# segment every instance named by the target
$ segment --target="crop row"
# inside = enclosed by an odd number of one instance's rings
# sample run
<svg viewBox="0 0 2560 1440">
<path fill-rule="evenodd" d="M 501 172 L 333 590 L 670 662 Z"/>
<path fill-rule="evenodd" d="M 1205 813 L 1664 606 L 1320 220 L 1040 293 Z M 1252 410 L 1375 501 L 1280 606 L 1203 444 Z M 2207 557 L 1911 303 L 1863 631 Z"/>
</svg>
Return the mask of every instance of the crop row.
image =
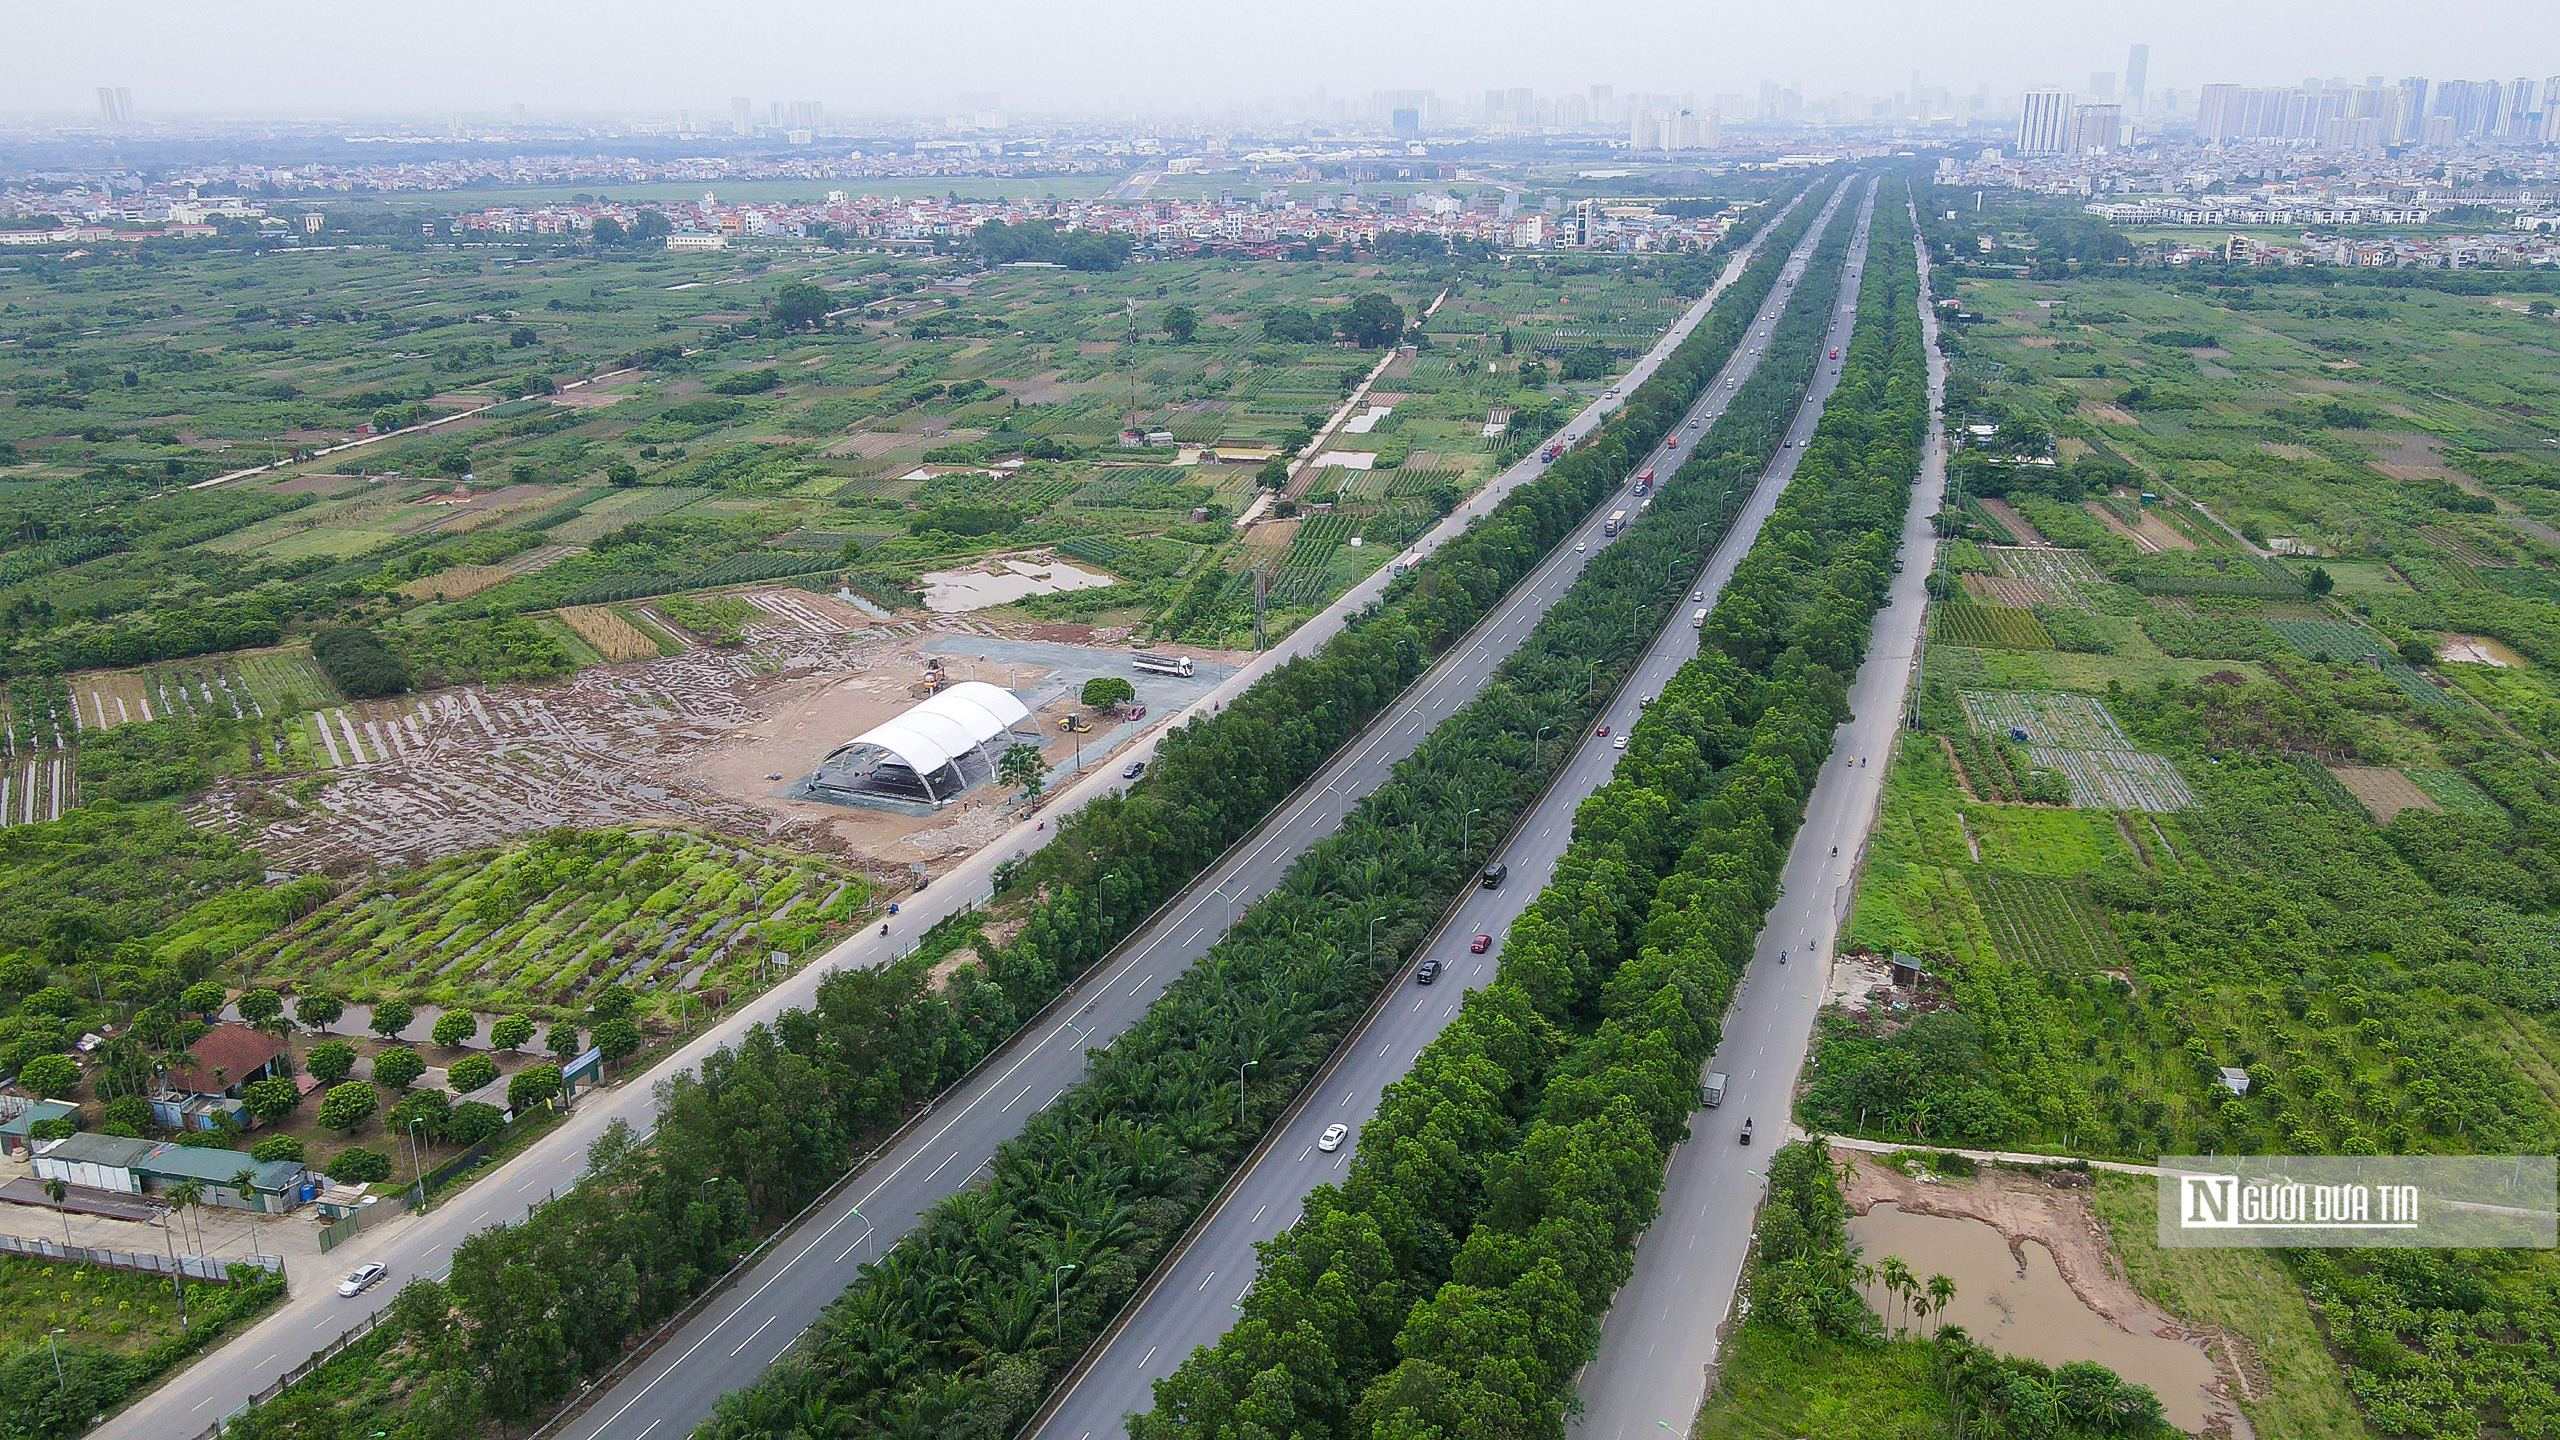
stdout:
<svg viewBox="0 0 2560 1440">
<path fill-rule="evenodd" d="M 522 1223 L 484 1230 L 456 1251 L 449 1285 L 428 1283 L 402 1303 L 420 1343 L 449 1338 L 410 1382 L 458 1398 L 467 1427 L 523 1426 L 618 1356 L 624 1342 L 682 1307 L 744 1250 L 834 1181 L 846 1164 L 1120 942 L 1137 921 L 1259 821 L 1469 627 L 1617 484 L 1631 458 L 1655 444 L 1746 331 L 1720 307 L 1604 425 L 1595 443 L 1506 499 L 1309 656 L 1273 672 L 1210 718 L 1168 734 L 1145 781 L 1064 817 L 1051 844 L 1001 874 L 998 902 L 1013 931 L 939 984 L 931 970 L 948 946 L 881 969 L 838 971 L 820 982 L 815 1003 L 670 1081 L 650 1145 L 596 1154 L 585 1182 Z M 981 1401 L 991 1376 L 1036 1380 L 1088 1336 L 1137 1273 L 1126 1264 L 1081 1268 L 1057 1313 L 1074 1321 L 1065 1336 L 1044 1325 L 987 1333 L 973 1364 L 900 1369 L 901 1384 L 933 1372 L 944 1417 Z M 1062 1132 L 1075 1154 L 1199 1197 L 1197 1163 L 1177 1160 L 1164 1128 L 1112 1120 Z M 1170 1238 L 1165 1205 L 1110 1202 L 1094 1233 L 1115 1250 Z M 892 1338 L 914 1360 L 948 1339 L 940 1302 L 901 1319 Z M 304 1392 L 345 1412 L 328 1418 L 382 1429 L 401 1397 Z M 878 1366 L 830 1360 L 830 1376 L 795 1361 L 777 1373 L 864 1389 L 884 1378 Z M 1351 951 L 1299 941 L 1271 983 L 1294 983 L 1306 961 Z M 528 1279 L 559 1287 L 560 1304 L 530 1315 L 513 1300 Z M 1776 276 L 1771 263 L 1731 296 L 1743 320 Z M 728 1413 L 764 1413 L 764 1386 L 723 1404 Z M 1327 895 L 1308 918 L 1329 926 L 1352 911 Z M 981 1299 L 1013 1307 L 1011 1279 L 980 1285 Z M 1016 1384 L 1004 1404 L 1018 1418 L 1033 1397 Z M 1214 1120 L 1179 1133 L 1236 1140 Z M 831 1323 L 802 1352 L 833 1355 Z M 1422 866 L 1450 863 L 1446 844 L 1419 853 Z M 1005 1277 L 1025 1250 L 1009 1244 Z M 616 1288 L 585 1303 L 600 1278 Z M 1098 1065 L 1129 1053 L 1126 1039 Z M 920 1417 L 919 1429 L 958 1429 Z"/>
<path fill-rule="evenodd" d="M 1640 719 L 1618 775 L 1582 806 L 1555 880 L 1511 928 L 1497 973 L 1384 1096 L 1341 1187 L 1318 1188 L 1298 1221 L 1268 1245 L 1236 1326 L 1157 1386 L 1157 1409 L 1132 1423 L 1133 1440 L 1224 1436 L 1263 1426 L 1293 1434 L 1556 1433 L 1598 1334 L 1596 1319 L 1624 1281 L 1697 1097 L 1699 1072 L 1777 885 L 1777 874 L 1844 705 L 1835 676 L 1854 673 L 1878 604 L 1926 413 L 1909 245 L 1899 208 L 1871 250 L 1858 332 L 1807 459 L 1714 609 L 1701 649 Z M 1797 300 L 1817 326 L 1829 307 L 1811 293 Z M 1310 1382 L 1270 1387 L 1274 1373 Z"/>
<path fill-rule="evenodd" d="M 1931 638 L 1965 646 L 2038 650 L 2054 648 L 2054 638 L 2030 611 L 2012 606 L 1980 604 L 1958 596 L 1950 596 L 1931 607 Z"/>
</svg>

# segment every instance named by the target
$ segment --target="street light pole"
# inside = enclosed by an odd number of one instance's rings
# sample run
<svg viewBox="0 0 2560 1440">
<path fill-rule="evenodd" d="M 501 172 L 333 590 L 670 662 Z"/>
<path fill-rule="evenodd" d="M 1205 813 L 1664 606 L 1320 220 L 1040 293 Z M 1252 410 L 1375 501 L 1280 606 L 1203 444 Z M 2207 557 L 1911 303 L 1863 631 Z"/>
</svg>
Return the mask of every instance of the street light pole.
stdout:
<svg viewBox="0 0 2560 1440">
<path fill-rule="evenodd" d="M 426 1213 L 427 1196 L 423 1184 L 423 1173 L 419 1142 L 421 1120 L 413 1116 L 406 1127 L 413 1160 L 413 1183 L 417 1191 L 417 1212 L 422 1215 Z"/>
<path fill-rule="evenodd" d="M 56 1373 L 58 1390 L 67 1390 L 67 1384 L 59 1357 L 58 1336 L 67 1332 L 64 1327 L 54 1327 L 47 1336 L 49 1346 L 51 1350 L 53 1367 Z"/>
<path fill-rule="evenodd" d="M 1075 1263 L 1067 1263 L 1053 1269 L 1053 1334 L 1062 1331 L 1062 1290 L 1064 1274 L 1074 1271 L 1079 1268 Z"/>
<path fill-rule="evenodd" d="M 1481 806 L 1469 809 L 1462 818 L 1462 856 L 1471 855 L 1471 820 L 1474 815 L 1481 812 Z"/>
<path fill-rule="evenodd" d="M 1239 1066 L 1239 1125 L 1240 1135 L 1245 1129 L 1247 1124 L 1246 1113 L 1246 1072 L 1258 1066 L 1258 1060 L 1245 1060 Z"/>
<path fill-rule="evenodd" d="M 163 1229 L 165 1243 L 170 1261 L 173 1286 L 179 1305 L 182 1333 L 191 1328 L 188 1316 L 183 1281 L 174 1247 L 174 1231 L 169 1220 L 170 1210 L 164 1206 L 156 1223 Z"/>
</svg>

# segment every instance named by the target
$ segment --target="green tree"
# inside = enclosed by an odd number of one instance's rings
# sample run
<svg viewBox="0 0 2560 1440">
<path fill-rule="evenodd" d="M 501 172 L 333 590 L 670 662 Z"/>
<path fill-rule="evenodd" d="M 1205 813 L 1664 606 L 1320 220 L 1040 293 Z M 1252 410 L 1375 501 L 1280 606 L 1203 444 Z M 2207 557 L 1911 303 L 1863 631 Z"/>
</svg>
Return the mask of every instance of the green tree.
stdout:
<svg viewBox="0 0 2560 1440">
<path fill-rule="evenodd" d="M 428 1138 L 440 1138 L 443 1134 L 453 1106 L 452 1097 L 445 1091 L 431 1088 L 409 1092 L 392 1107 L 389 1116 L 390 1126 L 396 1130 L 405 1132 L 414 1121 Z"/>
<path fill-rule="evenodd" d="M 1276 456 L 1264 462 L 1256 473 L 1257 484 L 1262 488 L 1276 490 L 1285 487 L 1290 477 L 1290 465 L 1286 456 Z"/>
<path fill-rule="evenodd" d="M 466 1147 L 479 1144 L 500 1132 L 504 1127 L 504 1115 L 497 1106 L 482 1101 L 463 1101 L 454 1105 L 445 1125 L 445 1137 L 449 1142 Z"/>
<path fill-rule="evenodd" d="M 1368 292 L 1354 298 L 1342 315 L 1341 325 L 1345 336 L 1364 348 L 1374 348 L 1392 344 L 1402 335 L 1405 324 L 1405 313 L 1390 297 L 1378 292 Z"/>
<path fill-rule="evenodd" d="M 454 1008 L 441 1014 L 432 1027 L 431 1039 L 437 1046 L 450 1049 L 464 1045 L 477 1034 L 479 1027 L 478 1017 L 467 1008 Z"/>
<path fill-rule="evenodd" d="M 635 465 L 628 461 L 617 459 L 608 464 L 605 473 L 609 484 L 626 489 L 637 485 L 641 477 Z"/>
<path fill-rule="evenodd" d="M 254 1082 L 243 1089 L 242 1100 L 251 1115 L 262 1123 L 277 1123 L 298 1108 L 301 1097 L 299 1088 L 293 1080 L 285 1078 L 272 1078 Z"/>
<path fill-rule="evenodd" d="M 2536 318 L 2550 318 L 2555 314 L 2555 310 L 2559 309 L 2551 299 L 2539 298 L 2528 303 L 2527 308 L 2528 314 Z"/>
<path fill-rule="evenodd" d="M 66 1056 L 48 1053 L 35 1056 L 23 1064 L 17 1078 L 18 1087 L 31 1095 L 46 1098 L 61 1098 L 70 1096 L 77 1089 L 81 1074 L 78 1063 Z"/>
<path fill-rule="evenodd" d="M 603 1059 L 609 1062 L 618 1062 L 640 1049 L 643 1037 L 638 1027 L 629 1017 L 617 1017 L 597 1023 L 592 1033 L 592 1038 Z"/>
<path fill-rule="evenodd" d="M 599 1022 L 628 1016 L 636 1006 L 636 999 L 628 987 L 618 983 L 611 983 L 601 988 L 591 1000 L 589 1012 L 591 1020 Z"/>
<path fill-rule="evenodd" d="M 499 1018 L 492 1024 L 490 1032 L 491 1043 L 496 1048 L 510 1052 L 519 1051 L 534 1038 L 535 1026 L 531 1019 L 522 1015 L 507 1015 Z"/>
<path fill-rule="evenodd" d="M 1189 344 L 1197 333 L 1202 319 L 1197 309 L 1186 303 L 1177 302 L 1166 309 L 1163 316 L 1163 327 L 1169 339 L 1178 344 Z"/>
<path fill-rule="evenodd" d="M 1098 676 L 1084 683 L 1080 694 L 1081 704 L 1090 709 L 1109 709 L 1134 700 L 1137 693 L 1132 683 L 1125 678 L 1117 676 Z"/>
<path fill-rule="evenodd" d="M 544 1036 L 544 1046 L 547 1052 L 564 1061 L 576 1057 L 584 1047 L 581 1042 L 579 1028 L 574 1022 L 560 1021 L 551 1026 Z"/>
<path fill-rule="evenodd" d="M 594 244 L 600 247 L 612 246 L 624 243 L 628 234 L 625 226 L 616 217 L 605 216 L 596 218 L 591 228 L 591 237 Z"/>
<path fill-rule="evenodd" d="M 447 1082 L 456 1095 L 472 1093 L 493 1082 L 498 1076 L 498 1068 L 493 1060 L 486 1055 L 474 1053 L 461 1058 L 447 1069 Z"/>
<path fill-rule="evenodd" d="M 807 281 L 794 280 L 785 283 L 768 304 L 768 319 L 781 334 L 822 329 L 834 304 L 829 292 Z"/>
<path fill-rule="evenodd" d="M 326 1084 L 334 1084 L 346 1079 L 351 1072 L 358 1055 L 352 1044 L 341 1040 L 327 1040 L 312 1046 L 304 1060 L 305 1068 L 312 1076 Z"/>
<path fill-rule="evenodd" d="M 1039 794 L 1045 782 L 1046 764 L 1035 746 L 1024 743 L 1010 746 L 999 756 L 997 768 L 998 778 L 1004 783 L 1018 787 L 1023 798 L 1027 800 Z"/>
<path fill-rule="evenodd" d="M 559 1095 L 563 1084 L 561 1068 L 555 1064 L 543 1063 L 530 1066 L 509 1078 L 507 1091 L 509 1108 L 520 1114 Z"/>
<path fill-rule="evenodd" d="M 2334 577 L 2322 566 L 2314 565 L 2305 580 L 2307 589 L 2315 596 L 2325 596 L 2331 592 L 2335 585 Z"/>
<path fill-rule="evenodd" d="M 2435 663 L 2436 658 L 2433 648 L 2422 638 L 2413 636 L 2398 643 L 2395 650 L 2403 662 L 2413 668 L 2421 668 Z"/>
<path fill-rule="evenodd" d="M 281 995 L 271 989 L 259 987 L 245 990 L 238 999 L 237 1006 L 242 1019 L 253 1026 L 265 1027 L 282 1016 L 284 1008 Z"/>
<path fill-rule="evenodd" d="M 392 1173 L 392 1163 L 384 1153 L 365 1147 L 349 1147 L 330 1159 L 325 1170 L 331 1180 L 349 1183 L 369 1183 L 387 1180 Z"/>
<path fill-rule="evenodd" d="M 412 1047 L 393 1045 L 374 1056 L 373 1077 L 376 1082 L 395 1089 L 405 1090 L 425 1072 L 425 1062 Z"/>
<path fill-rule="evenodd" d="M 318 1112 L 318 1121 L 325 1127 L 343 1132 L 350 1132 L 366 1123 L 379 1107 L 379 1095 L 372 1084 L 357 1079 L 334 1084 L 324 1093 Z"/>
<path fill-rule="evenodd" d="M 228 999 L 227 990 L 220 983 L 208 980 L 190 985 L 180 994 L 179 1006 L 185 1012 L 210 1018 L 218 1015 Z"/>
<path fill-rule="evenodd" d="M 394 1038 L 414 1020 L 414 1009 L 404 1000 L 392 998 L 380 1001 L 373 1008 L 367 1025 L 374 1033 L 386 1039 Z"/>
<path fill-rule="evenodd" d="M 655 210 L 642 210 L 628 226 L 628 240 L 635 246 L 656 244 L 673 232 L 673 223 L 667 216 Z"/>
<path fill-rule="evenodd" d="M 297 1022 L 307 1027 L 324 1033 L 344 1015 L 344 1004 L 335 994 L 325 991 L 310 991 L 298 995 L 295 1000 L 294 1012 Z"/>
<path fill-rule="evenodd" d="M 305 1159 L 306 1147 L 301 1137 L 290 1135 L 272 1135 L 255 1141 L 248 1152 L 253 1160 L 263 1163 L 281 1160 L 300 1162 Z"/>
</svg>

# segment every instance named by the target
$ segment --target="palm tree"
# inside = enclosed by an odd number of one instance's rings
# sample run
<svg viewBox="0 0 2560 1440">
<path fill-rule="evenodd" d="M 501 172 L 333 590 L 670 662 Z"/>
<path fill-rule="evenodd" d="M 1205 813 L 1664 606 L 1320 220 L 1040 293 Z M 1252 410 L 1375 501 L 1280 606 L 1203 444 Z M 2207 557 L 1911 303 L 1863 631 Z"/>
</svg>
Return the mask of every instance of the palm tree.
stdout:
<svg viewBox="0 0 2560 1440">
<path fill-rule="evenodd" d="M 1897 1335 L 1901 1329 L 1899 1318 L 1907 1290 L 1913 1283 L 1913 1272 L 1899 1256 L 1886 1256 L 1878 1272 L 1895 1301 L 1895 1326 Z"/>
<path fill-rule="evenodd" d="M 69 1210 L 66 1203 L 69 1188 L 66 1182 L 57 1177 L 44 1179 L 43 1188 L 48 1201 L 57 1208 L 64 1226 L 66 1251 L 73 1245 L 69 1222 Z"/>
<path fill-rule="evenodd" d="M 1926 1288 L 1933 1312 L 1942 1315 L 1955 1296 L 1957 1287 L 1951 1279 L 1943 1274 L 1933 1274 L 1927 1282 Z"/>
<path fill-rule="evenodd" d="M 190 1208 L 200 1204 L 205 1194 L 205 1187 L 197 1180 L 189 1179 L 169 1188 L 166 1194 L 169 1204 L 182 1221 L 186 1218 Z M 193 1243 L 201 1252 L 200 1235 Z"/>
</svg>

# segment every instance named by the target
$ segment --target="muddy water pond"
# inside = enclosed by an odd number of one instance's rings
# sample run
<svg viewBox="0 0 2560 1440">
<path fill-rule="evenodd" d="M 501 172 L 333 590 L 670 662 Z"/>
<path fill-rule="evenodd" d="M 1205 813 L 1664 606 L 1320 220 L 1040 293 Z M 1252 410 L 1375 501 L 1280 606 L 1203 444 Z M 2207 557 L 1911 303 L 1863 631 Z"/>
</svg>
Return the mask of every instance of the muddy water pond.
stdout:
<svg viewBox="0 0 2560 1440">
<path fill-rule="evenodd" d="M 1954 1323 L 1998 1351 L 2055 1365 L 2086 1360 L 2102 1363 L 2126 1380 L 2147 1386 L 2158 1395 L 2169 1421 L 2190 1432 L 2204 1432 L 2213 1418 L 2230 1426 L 2240 1418 L 2210 1393 L 2216 1377 L 2213 1363 L 2199 1346 L 2159 1335 L 2126 1333 L 2081 1300 L 2061 1275 L 2050 1252 L 2038 1240 L 2023 1240 L 2015 1257 L 2001 1232 L 1982 1221 L 1910 1213 L 1887 1201 L 1850 1220 L 1850 1231 L 1867 1265 L 1879 1266 L 1887 1256 L 1899 1256 L 1921 1280 L 1943 1273 L 1956 1283 L 1956 1296 L 1944 1314 L 1932 1314 L 1924 1324 Z M 1914 1323 L 1908 1310 L 1879 1282 L 1866 1288 L 1866 1298 L 1888 1325 Z M 2246 1434 L 2245 1421 L 2229 1433 Z"/>
</svg>

